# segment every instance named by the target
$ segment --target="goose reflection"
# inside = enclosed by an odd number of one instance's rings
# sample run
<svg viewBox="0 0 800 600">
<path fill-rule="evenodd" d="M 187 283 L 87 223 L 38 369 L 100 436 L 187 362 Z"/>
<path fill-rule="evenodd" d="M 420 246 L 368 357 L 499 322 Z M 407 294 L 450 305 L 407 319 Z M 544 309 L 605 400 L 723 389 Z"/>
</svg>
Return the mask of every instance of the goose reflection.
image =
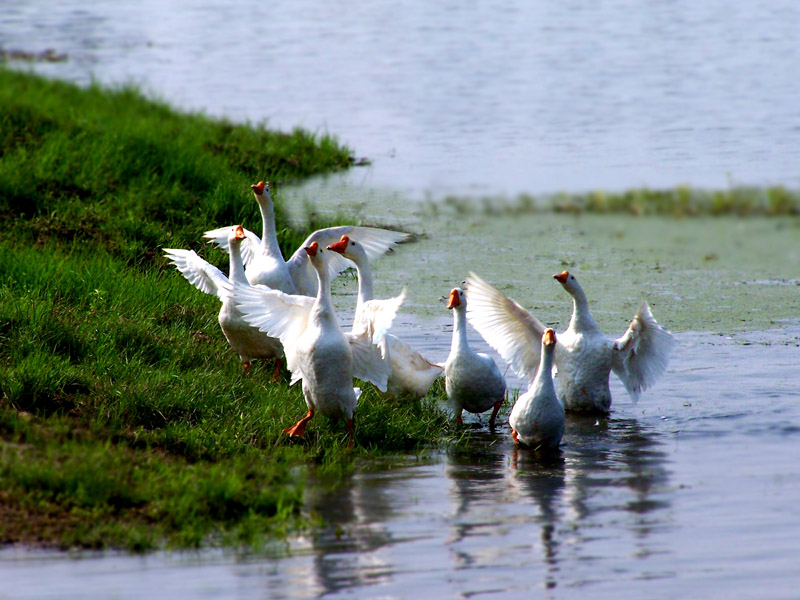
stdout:
<svg viewBox="0 0 800 600">
<path fill-rule="evenodd" d="M 323 521 L 323 527 L 312 535 L 308 541 L 313 558 L 309 566 L 310 572 L 296 572 L 292 578 L 296 584 L 302 587 L 304 594 L 319 596 L 364 586 L 386 583 L 391 580 L 392 572 L 389 560 L 380 550 L 395 541 L 385 525 L 394 516 L 398 481 L 390 475 L 383 476 L 368 472 L 357 472 L 336 483 L 334 488 L 330 490 L 330 482 L 310 481 L 307 487 L 305 503 L 307 509 Z"/>
<path fill-rule="evenodd" d="M 558 581 L 559 550 L 561 545 L 559 524 L 562 519 L 563 507 L 563 496 L 566 485 L 565 476 L 565 460 L 562 452 L 537 452 L 527 448 L 516 446 L 512 449 L 512 459 L 509 480 L 520 496 L 529 497 L 538 508 L 538 513 L 534 520 L 540 524 L 539 541 L 544 566 L 543 587 L 547 589 L 556 588 Z"/>
<path fill-rule="evenodd" d="M 634 535 L 637 547 L 635 554 L 645 556 L 655 553 L 657 541 L 649 539 L 652 532 L 669 525 L 669 497 L 664 491 L 670 478 L 666 463 L 666 453 L 660 449 L 661 444 L 658 433 L 635 419 L 619 417 L 598 418 L 570 415 L 566 423 L 564 455 L 566 466 L 566 501 L 569 511 L 567 517 L 571 522 L 571 544 L 579 555 L 593 556 L 592 552 L 588 547 L 592 541 L 620 535 L 620 528 Z M 584 525 L 592 527 L 592 536 L 583 536 Z"/>
<path fill-rule="evenodd" d="M 511 501 L 505 474 L 508 452 L 510 448 L 510 437 L 497 435 L 484 430 L 474 430 L 466 444 L 451 450 L 448 454 L 445 472 L 449 485 L 449 502 L 453 510 L 447 517 L 450 529 L 447 539 L 451 556 L 455 560 L 457 568 L 468 568 L 497 562 L 503 550 L 488 541 L 504 536 L 509 524 L 505 515 L 496 509 L 497 505 Z"/>
</svg>

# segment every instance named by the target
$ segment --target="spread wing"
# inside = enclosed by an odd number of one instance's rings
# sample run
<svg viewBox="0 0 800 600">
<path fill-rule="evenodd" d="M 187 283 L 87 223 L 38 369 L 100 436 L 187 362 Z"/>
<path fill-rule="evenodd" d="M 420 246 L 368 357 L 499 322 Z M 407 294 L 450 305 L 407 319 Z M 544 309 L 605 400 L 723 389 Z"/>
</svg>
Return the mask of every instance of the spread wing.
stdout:
<svg viewBox="0 0 800 600">
<path fill-rule="evenodd" d="M 244 228 L 245 237 L 240 246 L 244 265 L 247 266 L 252 260 L 261 243 L 260 238 L 254 233 Z M 232 226 L 225 227 L 207 231 L 203 234 L 203 238 L 209 239 L 215 245 L 229 254 L 230 252 L 228 237 Z"/>
<path fill-rule="evenodd" d="M 666 370 L 670 353 L 675 343 L 674 335 L 655 321 L 648 303 L 644 302 L 623 335 L 614 342 L 612 358 L 612 369 L 622 382 L 634 403 L 638 401 L 640 393 L 657 382 Z"/>
<path fill-rule="evenodd" d="M 351 348 L 353 360 L 353 376 L 359 379 L 373 383 L 381 392 L 386 392 L 388 378 L 391 374 L 391 364 L 389 360 L 383 358 L 381 350 L 367 338 L 350 333 L 345 333 Z"/>
<path fill-rule="evenodd" d="M 467 317 L 470 323 L 512 368 L 519 377 L 532 380 L 539 366 L 541 347 L 541 338 L 546 328 L 542 323 L 516 302 L 509 298 L 471 271 L 466 280 Z"/>
<path fill-rule="evenodd" d="M 379 344 L 386 333 L 390 328 L 399 308 L 405 300 L 406 292 L 405 287 L 399 296 L 387 299 L 367 301 L 360 305 L 354 319 L 352 330 L 354 334 L 365 336 L 375 344 Z"/>
<path fill-rule="evenodd" d="M 364 248 L 370 262 L 387 252 L 397 244 L 408 239 L 409 234 L 377 228 L 356 226 L 338 226 L 318 230 L 310 234 L 287 262 L 288 267 L 295 282 L 302 281 L 316 281 L 313 268 L 306 257 L 303 248 L 316 241 L 322 249 L 331 244 L 339 241 L 342 235 L 347 235 L 360 243 Z M 344 270 L 355 265 L 339 253 L 331 252 L 328 258 L 328 268 L 331 281 Z"/>
<path fill-rule="evenodd" d="M 222 300 L 230 293 L 232 286 L 229 280 L 220 270 L 197 255 L 193 250 L 175 249 L 164 248 L 164 252 L 171 262 L 184 276 L 190 283 L 203 292 L 216 296 Z"/>
<path fill-rule="evenodd" d="M 296 348 L 297 340 L 306 329 L 315 298 L 289 294 L 258 285 L 254 286 L 237 284 L 233 288 L 233 294 L 236 307 L 242 314 L 245 321 L 271 337 L 279 338 L 283 346 L 288 368 L 292 374 L 291 385 L 297 382 L 303 375 L 298 363 Z"/>
</svg>

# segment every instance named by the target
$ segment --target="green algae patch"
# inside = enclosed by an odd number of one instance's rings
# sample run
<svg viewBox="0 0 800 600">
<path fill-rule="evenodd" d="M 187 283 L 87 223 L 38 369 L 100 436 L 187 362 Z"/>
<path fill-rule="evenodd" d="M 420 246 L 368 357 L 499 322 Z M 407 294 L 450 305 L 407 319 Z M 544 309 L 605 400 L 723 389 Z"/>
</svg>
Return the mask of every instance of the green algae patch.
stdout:
<svg viewBox="0 0 800 600">
<path fill-rule="evenodd" d="M 571 300 L 551 276 L 565 269 L 575 273 L 587 294 L 595 319 L 608 334 L 621 334 L 643 300 L 649 301 L 657 320 L 674 331 L 710 331 L 718 333 L 776 328 L 784 321 L 800 319 L 800 221 L 793 217 L 641 217 L 626 215 L 573 215 L 551 213 L 456 219 L 443 215 L 425 217 L 424 233 L 413 247 L 399 248 L 397 260 L 379 265 L 382 284 L 391 289 L 411 280 L 408 303 L 417 305 L 419 316 L 447 317 L 439 299 L 473 270 L 552 327 L 565 329 L 571 313 Z"/>
</svg>

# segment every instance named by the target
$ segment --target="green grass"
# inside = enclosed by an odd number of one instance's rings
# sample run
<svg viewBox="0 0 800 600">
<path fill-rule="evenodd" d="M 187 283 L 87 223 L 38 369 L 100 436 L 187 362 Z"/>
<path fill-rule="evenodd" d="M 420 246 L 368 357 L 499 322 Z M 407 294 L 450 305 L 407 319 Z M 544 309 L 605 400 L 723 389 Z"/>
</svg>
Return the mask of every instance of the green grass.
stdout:
<svg viewBox="0 0 800 600">
<path fill-rule="evenodd" d="M 163 257 L 162 247 L 196 248 L 227 271 L 225 255 L 200 245 L 203 230 L 237 222 L 258 230 L 260 219 L 249 185 L 261 179 L 290 181 L 351 165 L 351 153 L 331 139 L 301 132 L 281 133 L 176 112 L 131 90 L 84 89 L 0 68 L 0 285 L 0 542 L 62 547 L 123 548 L 139 551 L 162 547 L 257 546 L 311 524 L 300 508 L 307 468 L 333 479 L 352 469 L 355 461 L 389 453 L 413 453 L 437 443 L 446 420 L 432 398 L 410 404 L 383 400 L 367 385 L 356 415 L 356 449 L 348 449 L 344 424 L 315 417 L 304 441 L 295 442 L 280 432 L 306 411 L 300 387 L 269 383 L 270 365 L 255 365 L 247 378 L 237 356 L 229 348 L 217 324 L 218 300 L 195 290 Z M 279 226 L 284 253 L 294 248 L 308 232 Z M 278 220 L 283 221 L 278 190 Z"/>
</svg>

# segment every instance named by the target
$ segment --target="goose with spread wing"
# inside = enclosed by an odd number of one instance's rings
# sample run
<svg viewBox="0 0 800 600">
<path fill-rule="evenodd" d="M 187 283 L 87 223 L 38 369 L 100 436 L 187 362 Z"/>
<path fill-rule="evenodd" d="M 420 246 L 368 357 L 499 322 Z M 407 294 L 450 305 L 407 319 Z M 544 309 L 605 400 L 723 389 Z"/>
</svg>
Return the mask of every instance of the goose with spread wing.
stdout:
<svg viewBox="0 0 800 600">
<path fill-rule="evenodd" d="M 333 305 L 330 286 L 331 280 L 328 259 L 333 253 L 322 249 L 316 241 L 303 249 L 318 277 L 317 295 L 313 298 L 302 295 L 293 295 L 261 286 L 234 285 L 235 300 L 246 321 L 271 336 L 279 338 L 283 345 L 288 368 L 292 374 L 291 385 L 301 380 L 308 413 L 294 425 L 283 430 L 291 436 L 303 437 L 307 422 L 318 412 L 330 418 L 345 418 L 352 446 L 353 440 L 353 415 L 361 389 L 353 387 L 353 376 L 372 383 L 384 391 L 390 370 L 371 342 L 363 337 L 342 333 Z"/>
<path fill-rule="evenodd" d="M 273 379 L 278 377 L 283 351 L 279 340 L 268 336 L 245 321 L 235 305 L 231 293 L 234 284 L 249 286 L 245 273 L 240 247 L 245 238 L 244 229 L 239 225 L 228 228 L 227 241 L 230 249 L 229 256 L 229 277 L 225 276 L 220 270 L 203 259 L 192 250 L 178 249 L 164 249 L 165 254 L 187 280 L 200 290 L 217 297 L 223 302 L 218 317 L 218 321 L 225 337 L 244 365 L 245 373 L 249 370 L 252 359 L 277 359 Z"/>
<path fill-rule="evenodd" d="M 557 336 L 554 360 L 558 375 L 559 397 L 568 411 L 608 413 L 612 404 L 608 378 L 612 370 L 619 378 L 635 403 L 641 392 L 655 384 L 666 369 L 670 352 L 675 343 L 673 335 L 655 320 L 646 301 L 642 304 L 624 334 L 616 340 L 608 338 L 599 328 L 590 312 L 586 295 L 573 274 L 565 271 L 553 276 L 573 298 L 573 312 L 568 328 Z M 540 342 L 546 328 L 536 317 L 472 272 L 467 279 L 467 291 L 470 297 L 468 316 L 470 322 L 511 366 L 520 377 L 531 377 L 539 364 Z"/>
<path fill-rule="evenodd" d="M 443 367 L 427 360 L 423 355 L 396 336 L 387 332 L 400 306 L 405 298 L 405 289 L 396 297 L 388 299 L 374 299 L 373 288 L 373 279 L 367 249 L 354 236 L 343 235 L 338 242 L 329 245 L 328 249 L 341 254 L 355 264 L 358 276 L 358 294 L 352 328 L 352 334 L 364 336 L 380 346 L 383 356 L 391 365 L 391 372 L 387 384 L 387 394 L 396 397 L 409 396 L 417 398 L 424 397 L 433 383 L 443 372 Z"/>
<path fill-rule="evenodd" d="M 253 285 L 259 284 L 291 294 L 305 295 L 313 297 L 317 295 L 317 278 L 304 249 L 315 242 L 322 248 L 339 240 L 342 235 L 349 235 L 358 239 L 365 249 L 369 260 L 373 260 L 386 252 L 396 244 L 407 239 L 407 234 L 378 228 L 354 226 L 338 226 L 318 230 L 309 235 L 297 251 L 287 261 L 283 258 L 277 238 L 274 206 L 269 183 L 261 182 L 251 186 L 262 216 L 262 237 L 245 229 L 246 240 L 242 244 L 242 252 L 247 280 Z M 333 254 L 327 262 L 331 279 L 353 264 L 340 255 Z M 204 236 L 222 249 L 227 251 L 227 227 L 205 232 Z"/>
</svg>

